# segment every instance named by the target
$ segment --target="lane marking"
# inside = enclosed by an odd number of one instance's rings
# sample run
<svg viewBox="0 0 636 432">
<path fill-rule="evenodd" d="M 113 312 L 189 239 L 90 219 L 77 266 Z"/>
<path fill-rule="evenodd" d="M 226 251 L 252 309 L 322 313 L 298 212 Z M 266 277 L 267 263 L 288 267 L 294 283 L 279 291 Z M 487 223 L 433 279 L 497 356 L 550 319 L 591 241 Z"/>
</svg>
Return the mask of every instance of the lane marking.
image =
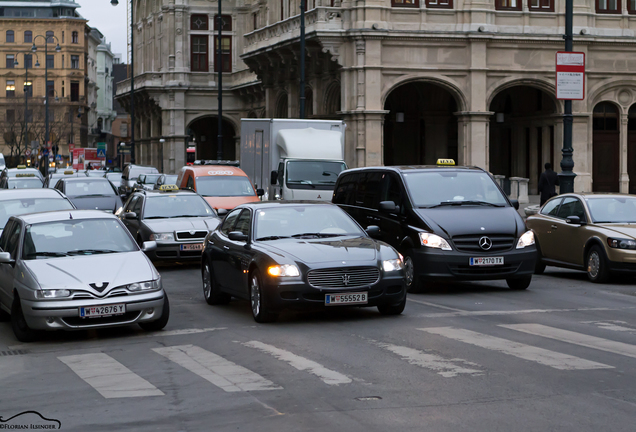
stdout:
<svg viewBox="0 0 636 432">
<path fill-rule="evenodd" d="M 636 328 L 631 327 L 627 327 L 619 324 L 631 325 L 628 322 L 615 320 L 610 320 L 606 321 L 584 321 L 581 323 L 588 324 L 593 324 L 602 329 L 615 331 L 622 332 L 636 333 Z"/>
<path fill-rule="evenodd" d="M 57 358 L 64 363 L 75 373 L 82 379 L 96 390 L 105 398 L 141 397 L 146 396 L 162 396 L 165 394 L 153 385 L 108 355 L 103 353 L 88 354 L 63 356 Z"/>
<path fill-rule="evenodd" d="M 547 326 L 539 324 L 515 324 L 511 325 L 498 325 L 501 327 L 556 340 L 586 347 L 621 355 L 636 358 L 636 345 L 633 345 L 575 332 Z"/>
<path fill-rule="evenodd" d="M 373 340 L 368 341 L 379 347 L 387 350 L 399 356 L 410 364 L 435 371 L 438 374 L 444 377 L 455 377 L 461 374 L 466 374 L 474 376 L 483 375 L 484 371 L 477 369 L 472 369 L 465 366 L 480 367 L 480 365 L 458 358 L 449 359 L 412 348 L 385 343 Z"/>
<path fill-rule="evenodd" d="M 438 313 L 418 314 L 414 317 L 423 318 L 441 318 L 450 317 L 473 316 L 491 316 L 508 315 L 527 314 L 544 313 L 567 312 L 607 311 L 616 311 L 629 309 L 633 309 L 636 307 L 628 307 L 624 308 L 589 308 L 567 309 L 537 309 L 515 310 L 505 310 L 483 311 L 463 311 L 443 313 Z"/>
<path fill-rule="evenodd" d="M 439 327 L 435 328 L 423 328 L 417 329 L 425 332 L 442 336 L 476 346 L 510 355 L 561 370 L 609 369 L 614 367 L 611 366 L 552 351 L 545 349 L 475 332 L 468 330 L 449 327 Z"/>
<path fill-rule="evenodd" d="M 467 312 L 466 310 L 458 309 L 446 306 L 428 302 L 420 300 L 413 299 L 407 296 L 407 300 L 412 302 L 429 306 L 441 309 L 458 312 Z"/>
<path fill-rule="evenodd" d="M 251 341 L 241 344 L 248 347 L 254 348 L 271 355 L 278 359 L 283 361 L 300 371 L 306 371 L 318 377 L 324 382 L 329 385 L 335 385 L 351 383 L 352 379 L 343 374 L 329 369 L 314 361 L 297 355 L 291 352 L 257 341 Z"/>
<path fill-rule="evenodd" d="M 218 387 L 227 392 L 274 390 L 283 389 L 262 376 L 209 351 L 194 345 L 182 345 L 162 348 L 153 348 L 154 351 L 194 373 Z"/>
</svg>

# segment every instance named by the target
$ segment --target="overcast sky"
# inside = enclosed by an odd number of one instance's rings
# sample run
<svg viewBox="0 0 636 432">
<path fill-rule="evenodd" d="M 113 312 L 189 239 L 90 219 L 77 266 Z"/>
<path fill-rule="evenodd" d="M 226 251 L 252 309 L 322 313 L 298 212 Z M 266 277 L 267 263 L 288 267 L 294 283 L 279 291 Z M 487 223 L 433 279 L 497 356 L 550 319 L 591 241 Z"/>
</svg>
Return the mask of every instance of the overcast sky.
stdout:
<svg viewBox="0 0 636 432">
<path fill-rule="evenodd" d="M 111 42 L 111 49 L 114 54 L 122 54 L 122 62 L 127 62 L 126 56 L 127 48 L 127 39 L 126 0 L 119 0 L 119 5 L 113 7 L 110 3 L 110 0 L 75 0 L 81 7 L 77 9 L 80 15 L 89 21 L 88 25 L 98 29 L 105 37 L 107 42 Z"/>
</svg>

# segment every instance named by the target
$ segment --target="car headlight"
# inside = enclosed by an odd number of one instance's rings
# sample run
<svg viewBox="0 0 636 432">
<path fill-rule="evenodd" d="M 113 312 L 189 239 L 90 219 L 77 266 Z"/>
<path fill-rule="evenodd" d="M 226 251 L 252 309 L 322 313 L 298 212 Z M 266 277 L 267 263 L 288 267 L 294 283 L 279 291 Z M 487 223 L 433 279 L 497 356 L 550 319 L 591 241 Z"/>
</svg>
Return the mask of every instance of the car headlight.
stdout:
<svg viewBox="0 0 636 432">
<path fill-rule="evenodd" d="M 150 241 L 174 241 L 174 235 L 171 233 L 154 233 L 150 235 Z"/>
<path fill-rule="evenodd" d="M 535 242 L 534 233 L 531 231 L 527 231 L 520 237 L 516 246 L 516 249 L 521 249 L 535 244 Z"/>
<path fill-rule="evenodd" d="M 623 249 L 636 249 L 636 240 L 624 239 L 612 238 L 608 238 L 607 241 L 608 245 L 612 248 Z"/>
<path fill-rule="evenodd" d="M 45 289 L 43 290 L 39 290 L 35 291 L 35 297 L 38 299 L 44 299 L 63 298 L 71 296 L 71 291 L 66 289 Z"/>
<path fill-rule="evenodd" d="M 420 240 L 422 245 L 428 247 L 432 248 L 436 248 L 444 250 L 452 250 L 450 244 L 443 238 L 437 235 L 429 233 L 419 233 Z"/>
<path fill-rule="evenodd" d="M 145 291 L 156 290 L 161 288 L 161 278 L 155 280 L 136 283 L 130 284 L 125 287 L 130 291 Z"/>
<path fill-rule="evenodd" d="M 402 269 L 403 267 L 403 263 L 401 259 L 397 258 L 398 259 L 384 260 L 383 263 L 383 268 L 385 272 L 397 271 Z"/>
<path fill-rule="evenodd" d="M 271 266 L 267 269 L 267 273 L 271 276 L 278 277 L 290 276 L 288 277 L 296 277 L 300 275 L 298 268 L 294 265 L 284 264 L 286 265 L 281 265 Z"/>
</svg>

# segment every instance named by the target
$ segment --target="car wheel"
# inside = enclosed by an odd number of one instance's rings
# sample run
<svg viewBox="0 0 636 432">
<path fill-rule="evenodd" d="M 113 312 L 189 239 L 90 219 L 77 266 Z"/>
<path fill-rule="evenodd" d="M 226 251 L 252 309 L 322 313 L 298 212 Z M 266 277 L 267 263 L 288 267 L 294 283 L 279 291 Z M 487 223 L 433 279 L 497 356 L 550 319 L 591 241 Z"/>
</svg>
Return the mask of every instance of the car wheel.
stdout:
<svg viewBox="0 0 636 432">
<path fill-rule="evenodd" d="M 5 322 L 10 321 L 10 314 L 5 311 L 1 308 L 0 309 L 0 322 Z"/>
<path fill-rule="evenodd" d="M 162 314 L 160 318 L 154 321 L 148 322 L 143 322 L 138 324 L 143 330 L 148 331 L 158 331 L 163 329 L 167 324 L 169 319 L 170 313 L 170 309 L 168 297 L 164 291 L 164 302 L 162 310 Z"/>
<path fill-rule="evenodd" d="M 587 265 L 587 275 L 590 281 L 597 283 L 603 283 L 609 280 L 610 275 L 604 252 L 600 246 L 596 245 L 591 247 L 588 253 L 586 261 Z"/>
<path fill-rule="evenodd" d="M 277 314 L 270 311 L 266 304 L 265 298 L 263 296 L 261 279 L 258 270 L 254 270 L 251 274 L 250 279 L 250 302 L 253 316 L 255 321 L 259 323 L 264 323 L 276 321 Z"/>
<path fill-rule="evenodd" d="M 537 258 L 537 260 L 535 266 L 534 274 L 540 275 L 543 274 L 546 268 L 546 264 L 541 261 L 541 257 L 540 254 Z"/>
<path fill-rule="evenodd" d="M 215 279 L 213 275 L 211 274 L 208 262 L 206 261 L 203 266 L 202 276 L 203 282 L 203 289 L 204 297 L 208 305 L 216 305 L 225 304 L 229 303 L 231 296 L 226 293 L 221 292 Z"/>
<path fill-rule="evenodd" d="M 414 266 L 414 254 L 412 248 L 404 252 L 404 260 L 405 280 L 407 291 L 411 293 L 421 293 L 425 291 L 424 287 L 422 286 L 422 282 Z"/>
<path fill-rule="evenodd" d="M 404 311 L 406 303 L 406 294 L 403 299 L 400 303 L 391 305 L 380 305 L 377 307 L 380 314 L 385 315 L 399 315 Z"/>
<path fill-rule="evenodd" d="M 31 342 L 37 339 L 37 332 L 34 330 L 29 328 L 23 313 L 20 300 L 17 294 L 14 298 L 13 304 L 11 310 L 11 322 L 13 331 L 17 339 L 21 342 Z"/>
<path fill-rule="evenodd" d="M 510 289 L 513 290 L 524 290 L 528 288 L 530 284 L 532 279 L 532 275 L 528 275 L 520 278 L 514 278 L 506 279 L 507 284 Z"/>
</svg>

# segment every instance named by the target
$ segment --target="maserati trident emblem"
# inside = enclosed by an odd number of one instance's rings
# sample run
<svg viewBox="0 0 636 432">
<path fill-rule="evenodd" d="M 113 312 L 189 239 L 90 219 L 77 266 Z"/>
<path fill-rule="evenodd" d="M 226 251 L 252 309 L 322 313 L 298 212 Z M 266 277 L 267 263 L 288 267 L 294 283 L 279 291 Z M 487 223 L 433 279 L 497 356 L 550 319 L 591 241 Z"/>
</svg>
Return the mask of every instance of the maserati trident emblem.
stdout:
<svg viewBox="0 0 636 432">
<path fill-rule="evenodd" d="M 479 241 L 479 245 L 483 250 L 487 250 L 491 249 L 492 245 L 492 240 L 488 237 L 485 236 L 481 237 Z"/>
<path fill-rule="evenodd" d="M 92 283 L 88 285 L 91 286 L 91 287 L 101 293 L 102 291 L 106 289 L 109 284 L 108 282 L 102 282 L 102 283 L 99 287 L 96 283 Z"/>
<path fill-rule="evenodd" d="M 350 281 L 350 276 L 347 274 L 342 275 L 343 283 L 347 287 Z"/>
</svg>

